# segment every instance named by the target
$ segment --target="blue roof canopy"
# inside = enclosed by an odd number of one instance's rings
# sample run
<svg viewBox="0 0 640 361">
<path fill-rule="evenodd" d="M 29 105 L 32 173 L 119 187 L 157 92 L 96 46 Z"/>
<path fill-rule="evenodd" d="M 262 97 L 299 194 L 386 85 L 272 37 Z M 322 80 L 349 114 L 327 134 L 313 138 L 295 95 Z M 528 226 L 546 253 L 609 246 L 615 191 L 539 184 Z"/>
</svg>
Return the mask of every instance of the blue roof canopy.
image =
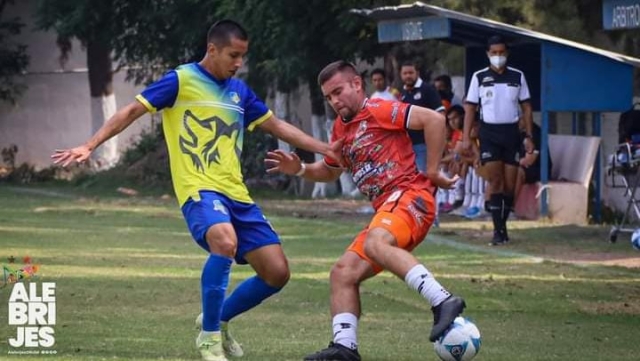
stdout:
<svg viewBox="0 0 640 361">
<path fill-rule="evenodd" d="M 381 43 L 434 39 L 466 47 L 465 78 L 469 79 L 473 72 L 487 66 L 485 47 L 487 39 L 494 34 L 501 34 L 509 44 L 511 53 L 508 64 L 525 71 L 533 98 L 534 110 L 557 111 L 626 111 L 631 105 L 633 90 L 633 69 L 640 66 L 640 59 L 627 56 L 523 28 L 422 3 L 407 5 L 369 9 L 355 9 L 351 12 L 368 17 L 378 22 L 378 38 Z"/>
<path fill-rule="evenodd" d="M 627 56 L 523 28 L 422 3 L 407 5 L 369 9 L 352 9 L 352 13 L 370 18 L 378 22 L 378 38 L 380 43 L 436 39 L 465 47 L 465 67 L 466 85 L 474 72 L 489 65 L 485 54 L 487 38 L 496 34 L 502 35 L 510 47 L 509 64 L 525 73 L 532 97 L 532 108 L 542 112 L 541 171 L 541 183 L 546 184 L 548 180 L 547 157 L 548 147 L 549 112 L 593 112 L 593 134 L 599 136 L 601 131 L 600 112 L 622 112 L 631 108 L 633 95 L 634 67 L 640 67 L 640 59 Z M 598 156 L 595 167 L 596 194 L 600 194 L 600 157 Z M 540 201 L 542 215 L 547 215 L 547 191 L 543 190 Z M 596 203 L 594 219 L 600 220 L 600 200 L 598 196 Z"/>
</svg>

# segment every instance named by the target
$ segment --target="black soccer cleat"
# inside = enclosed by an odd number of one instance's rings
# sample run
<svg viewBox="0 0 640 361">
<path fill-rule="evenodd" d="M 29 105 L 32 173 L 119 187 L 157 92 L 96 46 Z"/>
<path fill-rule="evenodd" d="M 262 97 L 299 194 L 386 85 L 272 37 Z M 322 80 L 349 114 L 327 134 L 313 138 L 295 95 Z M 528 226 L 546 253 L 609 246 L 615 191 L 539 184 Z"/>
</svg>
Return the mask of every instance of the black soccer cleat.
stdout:
<svg viewBox="0 0 640 361">
<path fill-rule="evenodd" d="M 463 311 L 466 306 L 465 302 L 462 298 L 455 296 L 451 296 L 437 306 L 432 308 L 434 319 L 433 327 L 430 334 L 429 339 L 431 342 L 435 342 L 449 327 L 453 322 Z"/>
<path fill-rule="evenodd" d="M 506 244 L 509 240 L 508 236 L 499 231 L 494 231 L 494 234 L 492 240 L 489 244 L 491 246 L 498 246 Z"/>
<path fill-rule="evenodd" d="M 313 354 L 309 355 L 304 358 L 304 361 L 360 361 L 361 359 L 357 349 L 353 350 L 340 344 L 330 342 L 327 348 Z"/>
</svg>

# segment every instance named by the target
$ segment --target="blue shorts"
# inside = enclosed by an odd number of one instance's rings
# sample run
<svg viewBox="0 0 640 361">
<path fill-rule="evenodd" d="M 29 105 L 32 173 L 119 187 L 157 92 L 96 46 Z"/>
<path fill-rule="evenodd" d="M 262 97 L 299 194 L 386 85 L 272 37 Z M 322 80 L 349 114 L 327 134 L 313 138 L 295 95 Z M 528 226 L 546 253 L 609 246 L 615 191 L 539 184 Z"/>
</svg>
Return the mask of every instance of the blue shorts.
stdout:
<svg viewBox="0 0 640 361">
<path fill-rule="evenodd" d="M 237 202 L 220 193 L 212 191 L 199 191 L 201 200 L 195 201 L 190 198 L 182 207 L 183 214 L 192 236 L 199 246 L 209 252 L 209 247 L 206 241 L 206 232 L 211 226 L 221 223 L 231 223 L 237 235 L 237 250 L 235 258 L 237 264 L 246 264 L 245 255 L 249 252 L 267 245 L 280 244 L 279 237 L 256 204 Z"/>
</svg>

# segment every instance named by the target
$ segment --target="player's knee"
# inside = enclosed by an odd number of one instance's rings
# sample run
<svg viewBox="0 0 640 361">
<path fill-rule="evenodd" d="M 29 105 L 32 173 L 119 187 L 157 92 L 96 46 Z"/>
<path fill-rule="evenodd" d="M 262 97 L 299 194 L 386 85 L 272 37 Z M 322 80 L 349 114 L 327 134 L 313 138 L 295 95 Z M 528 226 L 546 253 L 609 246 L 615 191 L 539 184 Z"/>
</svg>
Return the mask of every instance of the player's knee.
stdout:
<svg viewBox="0 0 640 361">
<path fill-rule="evenodd" d="M 235 239 L 231 238 L 211 238 L 207 237 L 207 242 L 209 246 L 210 253 L 224 256 L 232 258 L 235 257 L 237 246 Z"/>
<path fill-rule="evenodd" d="M 273 287 L 277 288 L 281 288 L 285 286 L 288 282 L 290 278 L 290 270 L 286 261 L 282 262 L 275 263 L 270 265 L 269 270 L 262 276 L 267 284 Z"/>
<path fill-rule="evenodd" d="M 339 261 L 332 266 L 330 273 L 330 280 L 331 284 L 353 284 L 357 283 L 357 279 L 349 266 L 346 262 Z"/>
<path fill-rule="evenodd" d="M 232 258 L 235 256 L 237 248 L 237 240 L 234 229 L 230 225 L 222 224 L 211 226 L 207 231 L 206 236 L 206 241 L 209 247 L 210 253 L 224 256 Z"/>
<path fill-rule="evenodd" d="M 502 193 L 504 189 L 504 177 L 503 175 L 493 174 L 490 178 L 490 183 L 493 193 Z"/>
</svg>

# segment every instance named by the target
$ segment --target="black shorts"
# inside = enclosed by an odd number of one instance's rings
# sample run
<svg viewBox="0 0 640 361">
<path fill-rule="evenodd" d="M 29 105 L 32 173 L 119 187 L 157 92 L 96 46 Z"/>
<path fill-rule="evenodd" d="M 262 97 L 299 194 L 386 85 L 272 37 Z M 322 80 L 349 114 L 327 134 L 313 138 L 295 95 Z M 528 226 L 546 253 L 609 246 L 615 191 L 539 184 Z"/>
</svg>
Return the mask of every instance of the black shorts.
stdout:
<svg viewBox="0 0 640 361">
<path fill-rule="evenodd" d="M 498 161 L 508 164 L 518 166 L 519 164 L 519 153 L 521 142 L 521 137 L 518 125 L 517 123 L 507 124 L 490 124 L 482 122 L 479 130 L 480 152 L 480 160 L 483 165 L 489 162 Z"/>
<path fill-rule="evenodd" d="M 529 167 L 523 167 L 524 172 L 525 176 L 525 184 L 533 184 L 539 181 L 540 181 L 540 171 L 541 171 L 540 167 L 531 166 Z"/>
</svg>

